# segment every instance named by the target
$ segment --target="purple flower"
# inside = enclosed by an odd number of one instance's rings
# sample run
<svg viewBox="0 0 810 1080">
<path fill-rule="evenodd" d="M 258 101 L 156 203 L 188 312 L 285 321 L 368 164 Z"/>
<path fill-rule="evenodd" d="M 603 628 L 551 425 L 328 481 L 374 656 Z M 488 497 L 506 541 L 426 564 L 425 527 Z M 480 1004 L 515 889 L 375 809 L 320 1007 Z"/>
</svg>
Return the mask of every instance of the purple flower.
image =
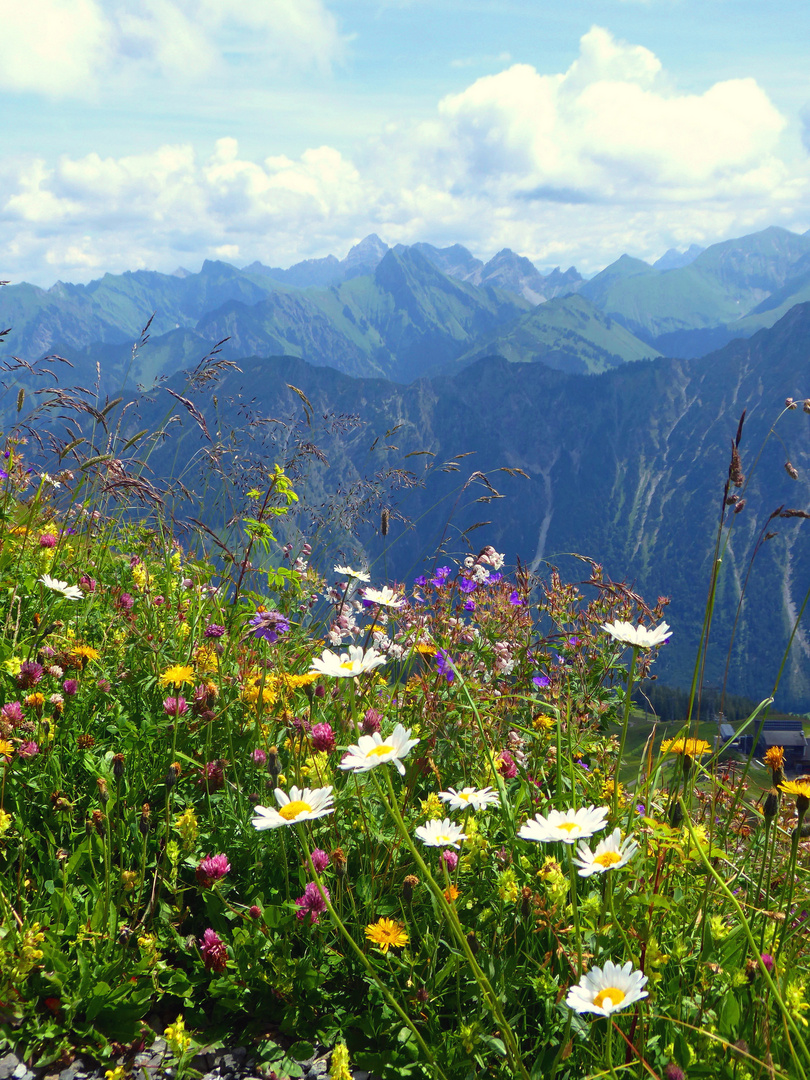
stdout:
<svg viewBox="0 0 810 1080">
<path fill-rule="evenodd" d="M 454 852 L 447 849 L 442 851 L 440 858 L 443 863 L 447 866 L 448 871 L 452 873 L 456 869 L 458 862 L 458 855 Z"/>
<path fill-rule="evenodd" d="M 498 572 L 492 572 L 487 580 L 487 584 L 493 585 L 499 583 L 503 578 L 502 573 Z"/>
<path fill-rule="evenodd" d="M 134 600 L 131 594 L 127 593 L 123 593 L 117 600 L 117 605 L 120 610 L 126 611 L 130 611 L 134 605 Z"/>
<path fill-rule="evenodd" d="M 581 644 L 580 639 L 575 636 L 572 636 L 567 639 L 567 644 L 571 647 L 576 647 Z"/>
<path fill-rule="evenodd" d="M 109 693 L 112 689 L 112 685 L 108 680 L 104 678 L 100 678 L 97 683 L 98 688 L 104 693 Z"/>
<path fill-rule="evenodd" d="M 450 567 L 440 567 L 435 572 L 433 577 L 429 579 L 431 584 L 435 585 L 437 587 L 441 587 L 446 584 L 446 580 L 452 572 Z"/>
<path fill-rule="evenodd" d="M 311 924 L 317 923 L 321 914 L 326 910 L 325 896 L 329 900 L 329 891 L 323 886 L 323 896 L 316 882 L 311 882 L 306 885 L 304 894 L 295 900 L 296 905 L 301 909 L 297 912 L 297 919 L 302 920 L 309 914 Z"/>
<path fill-rule="evenodd" d="M 509 596 L 509 601 L 510 605 L 515 606 L 519 606 L 523 605 L 525 601 L 521 598 L 517 590 L 512 590 Z"/>
<path fill-rule="evenodd" d="M 289 621 L 280 612 L 272 611 L 257 612 L 249 624 L 253 629 L 253 636 L 258 639 L 263 639 L 271 644 L 275 643 L 280 635 L 288 631 L 290 627 Z"/>
<path fill-rule="evenodd" d="M 773 973 L 774 963 L 774 959 L 771 954 L 763 953 L 761 955 L 761 959 L 765 967 L 769 974 Z"/>
<path fill-rule="evenodd" d="M 438 673 L 445 676 L 448 683 L 452 683 L 455 677 L 454 665 L 452 659 L 444 650 L 438 649 L 435 655 L 436 664 Z"/>
<path fill-rule="evenodd" d="M 418 575 L 414 580 L 414 584 L 420 587 L 426 586 L 428 580 L 425 575 Z"/>
<path fill-rule="evenodd" d="M 38 744 L 34 741 L 23 741 L 18 747 L 18 756 L 25 758 L 29 758 L 37 755 L 40 751 Z"/>
<path fill-rule="evenodd" d="M 319 752 L 331 753 L 335 748 L 335 738 L 333 730 L 329 723 L 320 723 L 313 726 L 310 733 L 310 738 L 314 749 Z"/>
<path fill-rule="evenodd" d="M 78 691 L 78 681 L 74 679 L 66 679 L 63 684 L 63 691 L 66 695 L 71 696 L 75 695 Z"/>
<path fill-rule="evenodd" d="M 472 593 L 477 587 L 477 583 L 469 578 L 463 577 L 458 578 L 458 586 L 461 592 L 467 594 Z"/>
<path fill-rule="evenodd" d="M 476 603 L 473 599 L 469 599 L 464 603 L 463 607 L 464 611 L 473 612 L 476 610 Z"/>
<path fill-rule="evenodd" d="M 267 757 L 266 752 L 260 748 L 256 748 L 252 753 L 252 759 L 257 766 L 262 766 L 266 763 Z"/>
<path fill-rule="evenodd" d="M 86 592 L 92 593 L 96 591 L 97 583 L 95 579 L 84 573 L 79 580 L 80 587 Z"/>
<path fill-rule="evenodd" d="M 200 949 L 206 969 L 219 973 L 225 970 L 227 962 L 227 948 L 214 930 L 209 928 L 205 930 L 201 942 Z"/>
<path fill-rule="evenodd" d="M 198 775 L 197 784 L 211 791 L 219 790 L 224 787 L 224 769 L 225 763 L 221 758 L 214 761 L 206 763 L 200 771 Z"/>
<path fill-rule="evenodd" d="M 311 856 L 313 865 L 318 874 L 322 874 L 328 865 L 329 863 L 329 855 L 321 849 L 316 848 L 312 851 Z"/>
<path fill-rule="evenodd" d="M 262 913 L 261 908 L 257 905 L 252 905 L 249 909 L 248 913 L 251 918 L 257 920 L 261 918 Z"/>
<path fill-rule="evenodd" d="M 216 639 L 220 638 L 225 634 L 226 630 L 224 626 L 212 623 L 212 624 L 207 625 L 204 631 L 204 637 L 208 639 Z"/>
<path fill-rule="evenodd" d="M 188 706 L 184 697 L 180 696 L 176 697 L 170 696 L 163 700 L 163 708 L 167 715 L 172 716 L 181 716 L 186 714 L 188 710 Z"/>
<path fill-rule="evenodd" d="M 196 878 L 201 887 L 206 888 L 210 887 L 213 882 L 221 879 L 230 872 L 231 868 L 225 853 L 212 856 L 207 856 L 201 860 L 196 870 Z"/>
<path fill-rule="evenodd" d="M 56 547 L 58 541 L 56 536 L 51 533 L 45 533 L 39 536 L 39 547 L 51 549 Z"/>
<path fill-rule="evenodd" d="M 21 665 L 17 678 L 18 685 L 23 689 L 27 689 L 33 686 L 41 680 L 43 675 L 43 666 L 34 661 L 24 661 Z"/>
<path fill-rule="evenodd" d="M 24 722 L 24 716 L 21 704 L 18 700 L 4 704 L 0 710 L 0 716 L 13 727 L 15 727 Z"/>
<path fill-rule="evenodd" d="M 361 728 L 364 734 L 368 735 L 372 735 L 376 732 L 380 732 L 380 726 L 383 715 L 372 708 L 367 709 L 361 722 Z"/>
<path fill-rule="evenodd" d="M 534 686 L 539 689 L 547 688 L 550 684 L 550 679 L 546 676 L 539 674 L 532 676 L 531 680 Z"/>
</svg>

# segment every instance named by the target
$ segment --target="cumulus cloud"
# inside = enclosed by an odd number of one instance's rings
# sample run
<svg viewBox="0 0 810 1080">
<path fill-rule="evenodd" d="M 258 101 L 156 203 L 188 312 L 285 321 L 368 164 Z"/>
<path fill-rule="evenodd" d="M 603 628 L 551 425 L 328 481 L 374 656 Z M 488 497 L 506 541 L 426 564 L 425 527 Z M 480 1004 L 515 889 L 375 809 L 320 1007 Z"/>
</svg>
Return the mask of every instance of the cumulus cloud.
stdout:
<svg viewBox="0 0 810 1080">
<path fill-rule="evenodd" d="M 15 0 L 0 0 L 0 24 L 3 28 L 3 49 L 0 53 L 0 89 L 59 97 L 97 97 L 111 87 L 149 76 L 195 82 L 246 56 L 278 66 L 311 65 L 326 69 L 342 55 L 344 45 L 335 20 L 321 0 L 171 0 L 142 0 L 135 6 L 127 0 L 30 0 L 24 5 Z"/>
<path fill-rule="evenodd" d="M 43 267 L 56 267 L 63 276 L 86 280 L 95 270 L 146 267 L 170 270 L 179 262 L 196 268 L 204 257 L 279 265 L 331 252 L 339 255 L 372 230 L 391 242 L 463 243 L 484 256 L 508 245 L 545 265 L 576 262 L 584 272 L 595 270 L 627 250 L 642 257 L 658 257 L 666 248 L 702 244 L 776 223 L 797 227 L 810 225 L 807 167 L 787 164 L 779 155 L 779 139 L 787 122 L 752 78 L 718 82 L 699 94 L 673 91 L 657 57 L 644 47 L 619 41 L 597 26 L 582 38 L 579 57 L 565 72 L 548 74 L 518 63 L 442 99 L 429 122 L 387 127 L 375 138 L 357 143 L 349 155 L 325 144 L 288 157 L 279 146 L 261 161 L 244 157 L 235 139 L 223 136 L 206 156 L 183 143 L 118 158 L 98 155 L 0 164 L 0 260 L 6 276 L 44 278 Z M 273 3 L 208 0 L 198 23 L 239 17 L 261 29 L 271 25 Z M 290 15 L 292 35 L 302 27 L 311 0 Z"/>
</svg>

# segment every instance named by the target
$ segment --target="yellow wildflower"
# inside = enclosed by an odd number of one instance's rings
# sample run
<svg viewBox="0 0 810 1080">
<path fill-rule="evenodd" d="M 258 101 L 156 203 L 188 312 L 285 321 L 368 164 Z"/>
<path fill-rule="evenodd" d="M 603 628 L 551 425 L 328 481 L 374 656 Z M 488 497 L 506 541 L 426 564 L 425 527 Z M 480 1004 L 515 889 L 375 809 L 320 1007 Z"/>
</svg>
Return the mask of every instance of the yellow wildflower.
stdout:
<svg viewBox="0 0 810 1080">
<path fill-rule="evenodd" d="M 184 850 L 188 852 L 194 848 L 198 833 L 198 820 L 193 808 L 188 808 L 183 814 L 179 815 L 174 824 L 175 829 L 180 833 L 182 840 Z"/>
<path fill-rule="evenodd" d="M 380 918 L 377 923 L 368 925 L 365 930 L 366 937 L 380 948 L 383 953 L 387 953 L 389 947 L 400 948 L 405 946 L 408 942 L 409 938 L 403 924 L 387 918 Z"/>
<path fill-rule="evenodd" d="M 134 871 L 121 871 L 121 883 L 124 890 L 125 891 L 129 892 L 133 890 L 138 879 L 138 874 Z"/>
<path fill-rule="evenodd" d="M 352 1080 L 352 1074 L 349 1067 L 349 1054 L 346 1044 L 342 1042 L 338 1042 L 333 1049 L 329 1074 L 329 1080 Z"/>
<path fill-rule="evenodd" d="M 432 792 L 427 799 L 420 801 L 420 810 L 427 820 L 439 820 L 444 818 L 444 805 L 435 792 Z"/>
<path fill-rule="evenodd" d="M 277 701 L 280 679 L 275 676 L 262 675 L 248 676 L 242 691 L 242 697 L 245 702 L 252 705 L 256 705 L 261 697 L 262 704 L 266 706 L 272 705 Z"/>
<path fill-rule="evenodd" d="M 149 580 L 149 575 L 144 563 L 137 563 L 132 569 L 132 575 L 135 586 L 139 589 L 145 588 Z"/>
<path fill-rule="evenodd" d="M 45 700 L 44 694 L 37 692 L 33 692 L 25 697 L 24 701 L 27 706 L 35 708 L 40 708 L 44 706 Z"/>
<path fill-rule="evenodd" d="M 773 770 L 781 769 L 784 764 L 784 747 L 772 746 L 766 752 L 764 756 L 764 763 Z"/>
<path fill-rule="evenodd" d="M 13 656 L 3 662 L 3 667 L 8 674 L 15 676 L 19 674 L 22 663 L 22 658 L 18 656 Z"/>
<path fill-rule="evenodd" d="M 801 1022 L 804 1027 L 808 1027 L 808 1022 L 803 1013 L 807 1011 L 810 1005 L 805 999 L 805 988 L 803 983 L 797 979 L 788 984 L 785 993 L 785 1002 L 789 1010 L 793 1017 Z"/>
<path fill-rule="evenodd" d="M 200 673 L 204 673 L 216 670 L 218 659 L 216 651 L 209 646 L 201 645 L 195 650 L 193 659 L 196 670 Z"/>
<path fill-rule="evenodd" d="M 516 903 L 518 898 L 519 892 L 516 876 L 513 868 L 509 867 L 498 875 L 498 893 L 501 899 L 507 903 Z"/>
<path fill-rule="evenodd" d="M 105 1080 L 126 1080 L 127 1076 L 128 1076 L 127 1071 L 124 1065 L 119 1065 L 105 1071 Z"/>
<path fill-rule="evenodd" d="M 555 724 L 554 718 L 547 714 L 538 714 L 533 720 L 533 727 L 544 732 L 549 732 L 554 728 Z"/>
<path fill-rule="evenodd" d="M 14 752 L 14 746 L 8 740 L 0 739 L 0 756 L 11 757 Z"/>
<path fill-rule="evenodd" d="M 710 744 L 704 740 L 693 738 L 678 738 L 663 741 L 661 747 L 661 752 L 665 754 L 670 753 L 692 757 L 711 753 L 712 748 Z"/>
<path fill-rule="evenodd" d="M 307 672 L 302 674 L 285 674 L 281 676 L 285 688 L 290 690 L 306 686 L 311 684 L 321 677 L 320 672 Z"/>
<path fill-rule="evenodd" d="M 0 836 L 4 835 L 10 828 L 13 820 L 13 816 L 0 808 Z"/>
<path fill-rule="evenodd" d="M 100 655 L 99 651 L 87 645 L 79 645 L 71 648 L 71 654 L 78 659 L 83 660 L 83 666 L 89 661 L 99 659 Z"/>
<path fill-rule="evenodd" d="M 191 1044 L 191 1039 L 186 1030 L 183 1016 L 181 1013 L 177 1018 L 175 1022 L 167 1027 L 164 1032 L 164 1037 L 170 1048 L 176 1056 L 181 1057 L 189 1048 Z"/>
<path fill-rule="evenodd" d="M 188 665 L 180 665 L 176 664 L 167 668 L 159 678 L 159 682 L 164 686 L 171 685 L 176 689 L 180 688 L 183 684 L 192 682 L 194 678 L 194 669 Z"/>
<path fill-rule="evenodd" d="M 793 781 L 786 781 L 780 785 L 780 790 L 786 794 L 793 795 L 798 797 L 803 796 L 810 799 L 810 778 L 800 777 Z"/>
</svg>

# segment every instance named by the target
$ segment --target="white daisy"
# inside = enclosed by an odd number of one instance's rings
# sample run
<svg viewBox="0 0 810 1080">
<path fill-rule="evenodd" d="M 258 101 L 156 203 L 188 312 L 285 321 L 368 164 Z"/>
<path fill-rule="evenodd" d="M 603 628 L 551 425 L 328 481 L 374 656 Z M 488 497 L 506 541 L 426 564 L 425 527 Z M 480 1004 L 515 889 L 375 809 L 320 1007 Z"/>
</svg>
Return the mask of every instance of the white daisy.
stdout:
<svg viewBox="0 0 810 1080">
<path fill-rule="evenodd" d="M 478 811 L 489 805 L 498 803 L 500 797 L 490 786 L 483 789 L 476 789 L 472 787 L 466 787 L 459 791 L 451 788 L 447 791 L 439 793 L 439 798 L 447 803 L 451 809 L 456 810 L 469 808 Z"/>
<path fill-rule="evenodd" d="M 49 589 L 61 594 L 67 599 L 76 600 L 81 600 L 84 596 L 82 591 L 78 586 L 70 585 L 68 583 L 51 577 L 47 574 L 44 574 L 37 580 L 42 584 Z"/>
<path fill-rule="evenodd" d="M 564 812 L 552 809 L 546 818 L 540 814 L 524 823 L 517 835 L 521 838 L 537 842 L 561 841 L 567 844 L 574 844 L 580 839 L 589 837 L 606 826 L 605 819 L 609 811 L 609 807 L 598 807 L 590 806 Z"/>
<path fill-rule="evenodd" d="M 467 835 L 462 832 L 462 827 L 451 822 L 450 818 L 446 818 L 442 821 L 432 820 L 415 829 L 415 835 L 425 844 L 429 846 L 444 847 L 448 846 L 458 848 L 459 842 L 467 839 Z"/>
<path fill-rule="evenodd" d="M 602 970 L 597 965 L 581 978 L 578 984 L 569 989 L 566 999 L 566 1004 L 577 1013 L 592 1012 L 602 1016 L 607 1016 L 648 996 L 648 992 L 643 989 L 648 980 L 647 976 L 632 968 L 632 963 L 628 960 L 622 967 L 608 960 Z"/>
<path fill-rule="evenodd" d="M 573 860 L 579 868 L 579 876 L 587 877 L 623 866 L 629 861 L 638 849 L 636 841 L 629 837 L 621 843 L 621 830 L 617 827 L 610 835 L 599 842 L 595 850 L 591 850 L 583 839 L 579 842 L 576 855 Z"/>
<path fill-rule="evenodd" d="M 398 608 L 404 604 L 404 598 L 400 597 L 389 586 L 384 586 L 379 590 L 368 587 L 363 590 L 362 596 L 364 601 L 385 607 Z"/>
<path fill-rule="evenodd" d="M 626 645 L 647 649 L 663 644 L 668 640 L 671 634 L 667 623 L 663 622 L 657 628 L 649 629 L 642 626 L 635 627 L 628 621 L 617 621 L 612 623 L 602 624 L 602 629 L 609 633 L 614 639 Z"/>
<path fill-rule="evenodd" d="M 334 572 L 336 575 L 349 577 L 361 582 L 367 583 L 371 581 L 370 574 L 364 571 L 356 570 L 347 566 L 334 566 Z"/>
<path fill-rule="evenodd" d="M 363 647 L 356 645 L 350 645 L 347 652 L 339 654 L 326 649 L 320 658 L 313 658 L 311 671 L 333 677 L 354 677 L 372 670 L 386 662 L 386 657 L 373 648 L 364 652 Z"/>
<path fill-rule="evenodd" d="M 258 831 L 270 829 L 319 818 L 334 812 L 332 786 L 315 789 L 293 787 L 290 790 L 289 795 L 280 788 L 276 788 L 274 793 L 280 809 L 258 805 L 251 823 Z"/>
<path fill-rule="evenodd" d="M 393 762 L 401 774 L 405 775 L 405 768 L 401 761 L 420 740 L 410 738 L 410 730 L 404 728 L 401 724 L 397 724 L 393 732 L 385 738 L 378 732 L 368 735 L 361 735 L 357 744 L 349 747 L 346 755 L 340 764 L 341 769 L 359 772 L 367 771 L 387 762 Z"/>
</svg>

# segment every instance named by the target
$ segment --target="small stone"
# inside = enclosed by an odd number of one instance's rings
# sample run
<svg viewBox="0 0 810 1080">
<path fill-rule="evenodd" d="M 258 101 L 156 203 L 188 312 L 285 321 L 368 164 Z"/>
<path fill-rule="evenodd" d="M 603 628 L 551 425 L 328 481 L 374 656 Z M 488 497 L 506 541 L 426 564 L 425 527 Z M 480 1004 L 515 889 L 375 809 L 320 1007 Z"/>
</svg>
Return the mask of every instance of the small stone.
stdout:
<svg viewBox="0 0 810 1080">
<path fill-rule="evenodd" d="M 7 1080 L 13 1073 L 20 1061 L 14 1053 L 8 1052 L 0 1060 L 0 1080 Z"/>
<path fill-rule="evenodd" d="M 10 1075 L 17 1080 L 22 1080 L 29 1072 L 27 1066 L 22 1062 L 20 1062 Z"/>
</svg>

